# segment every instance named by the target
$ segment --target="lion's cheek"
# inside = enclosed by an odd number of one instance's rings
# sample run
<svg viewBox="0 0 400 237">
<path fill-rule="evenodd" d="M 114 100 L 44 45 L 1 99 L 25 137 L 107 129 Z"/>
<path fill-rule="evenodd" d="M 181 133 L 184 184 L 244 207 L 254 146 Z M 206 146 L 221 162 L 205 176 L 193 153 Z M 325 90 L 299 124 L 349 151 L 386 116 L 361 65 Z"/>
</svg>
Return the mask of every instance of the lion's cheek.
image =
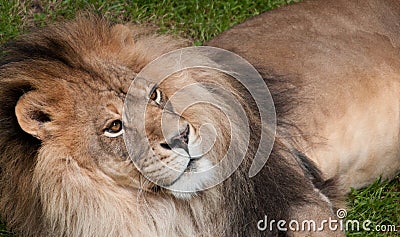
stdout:
<svg viewBox="0 0 400 237">
<path fill-rule="evenodd" d="M 174 183 L 178 179 L 179 179 L 186 169 L 188 167 L 190 159 L 187 157 L 181 156 L 177 154 L 174 154 L 170 156 L 155 156 L 141 160 L 137 161 L 136 163 L 141 172 L 146 178 L 160 186 L 169 186 Z"/>
</svg>

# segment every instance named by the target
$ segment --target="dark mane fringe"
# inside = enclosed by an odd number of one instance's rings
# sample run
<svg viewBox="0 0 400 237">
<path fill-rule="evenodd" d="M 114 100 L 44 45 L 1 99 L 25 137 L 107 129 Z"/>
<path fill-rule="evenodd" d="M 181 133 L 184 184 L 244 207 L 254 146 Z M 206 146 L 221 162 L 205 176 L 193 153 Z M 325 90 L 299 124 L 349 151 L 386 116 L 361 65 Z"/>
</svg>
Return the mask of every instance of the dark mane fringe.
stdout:
<svg viewBox="0 0 400 237">
<path fill-rule="evenodd" d="M 280 76 L 262 75 L 267 84 L 273 98 L 276 111 L 277 125 L 277 137 L 272 151 L 262 171 L 252 178 L 248 178 L 248 171 L 249 163 L 244 162 L 241 169 L 235 172 L 242 174 L 233 175 L 222 188 L 222 193 L 227 193 L 225 202 L 228 206 L 241 207 L 233 212 L 229 222 L 233 228 L 230 236 L 241 236 L 236 233 L 245 233 L 249 236 L 257 236 L 261 234 L 257 227 L 257 220 L 263 219 L 265 215 L 274 220 L 289 220 L 292 216 L 293 207 L 308 205 L 315 202 L 319 197 L 310 198 L 317 189 L 335 203 L 336 199 L 341 196 L 337 191 L 335 180 L 324 180 L 321 173 L 312 161 L 303 154 L 292 147 L 292 136 L 296 137 L 302 134 L 300 129 L 295 126 L 289 119 L 295 107 L 306 103 L 307 99 L 300 99 L 297 92 L 301 85 L 289 84 L 287 78 Z M 260 140 L 260 118 L 258 117 L 250 121 L 250 127 L 252 136 L 249 149 L 246 158 L 247 162 L 251 161 L 255 154 Z M 258 114 L 257 105 L 246 89 L 240 84 L 233 80 L 229 82 L 235 87 L 240 87 L 241 96 L 246 100 L 248 117 Z M 262 232 L 262 236 L 288 236 L 286 232 L 279 231 L 275 228 L 268 232 Z M 236 184 L 248 184 L 246 185 L 234 185 Z"/>
<path fill-rule="evenodd" d="M 28 198 L 32 195 L 36 195 L 34 190 L 26 184 L 32 183 L 32 173 L 36 162 L 35 158 L 38 150 L 41 144 L 39 140 L 22 131 L 17 122 L 14 111 L 16 103 L 22 94 L 33 89 L 30 84 L 18 82 L 12 83 L 0 81 L 0 103 L 3 107 L 0 111 L 0 177 L 0 199 L 1 211 L 0 216 L 2 221 L 7 220 L 7 227 L 10 228 L 26 223 L 26 220 L 21 220 L 21 218 L 25 218 L 29 220 L 30 226 L 36 226 L 40 228 L 41 224 L 41 208 L 38 200 L 32 200 Z M 30 231 L 34 234 L 37 233 L 25 225 L 24 230 Z M 21 193 L 31 193 L 25 196 L 21 196 Z M 30 215 L 26 215 L 26 210 L 30 210 Z M 0 73 L 0 79 L 5 76 Z M 14 231 L 22 231 L 18 229 L 11 229 Z M 16 201 L 18 199 L 23 201 Z"/>
<path fill-rule="evenodd" d="M 222 187 L 229 198 L 226 202 L 227 208 L 230 206 L 241 207 L 232 212 L 231 219 L 226 222 L 231 223 L 232 231 L 230 236 L 242 236 L 237 233 L 247 234 L 250 236 L 256 236 L 260 234 L 260 230 L 257 229 L 257 221 L 263 219 L 266 214 L 268 219 L 281 220 L 290 220 L 291 215 L 291 211 L 294 206 L 301 206 L 313 202 L 303 193 L 310 193 L 312 191 L 309 185 L 305 185 L 304 179 L 300 178 L 300 174 L 296 172 L 294 167 L 285 161 L 288 157 L 289 153 L 283 154 L 281 146 L 276 144 L 263 170 L 255 177 L 251 178 L 247 178 L 247 172 L 237 171 L 238 172 L 243 172 L 241 176 L 237 175 L 231 177 L 229 184 Z M 261 232 L 263 236 L 287 236 L 287 234 L 273 227 L 272 231 Z M 233 185 L 236 183 L 246 183 L 247 185 Z M 241 180 L 245 177 L 246 181 Z"/>
<path fill-rule="evenodd" d="M 106 62 L 111 64 L 117 62 L 122 66 L 126 67 L 138 73 L 143 66 L 157 57 L 174 49 L 190 45 L 190 42 L 185 39 L 164 35 L 157 34 L 156 29 L 133 24 L 122 25 L 112 24 L 103 17 L 87 12 L 82 12 L 73 20 L 53 24 L 44 28 L 36 29 L 32 32 L 28 34 L 19 36 L 15 39 L 1 46 L 2 53 L 0 61 L 0 67 L 13 63 L 20 63 L 33 61 L 56 62 L 72 69 L 83 71 L 98 78 L 101 78 L 101 71 L 99 76 L 94 75 L 105 65 L 97 65 Z M 163 48 L 153 46 L 158 44 L 162 44 Z M 135 61 L 129 60 L 133 57 L 137 57 Z M 126 47 L 130 47 L 134 50 L 126 50 Z M 135 40 L 134 46 L 131 40 Z"/>
<path fill-rule="evenodd" d="M 265 71 L 265 70 L 261 68 L 257 68 L 263 78 L 269 89 L 274 102 L 275 110 L 276 111 L 277 127 L 282 134 L 278 134 L 281 136 L 295 136 L 303 134 L 301 130 L 288 118 L 293 116 L 293 110 L 297 107 L 309 101 L 309 99 L 301 96 L 303 95 L 299 95 L 299 91 L 301 91 L 301 88 L 305 86 L 300 80 L 293 80 L 288 78 L 284 75 L 277 75 L 273 73 L 261 73 Z"/>
<path fill-rule="evenodd" d="M 281 148 L 292 154 L 295 158 L 299 165 L 303 170 L 304 174 L 311 180 L 316 189 L 317 189 L 331 201 L 334 210 L 337 208 L 344 206 L 344 198 L 346 191 L 338 188 L 340 185 L 337 177 L 329 179 L 324 179 L 322 174 L 314 162 L 296 148 L 297 143 L 299 138 L 309 143 L 309 137 L 291 120 L 296 119 L 298 124 L 299 119 L 293 113 L 293 109 L 311 102 L 313 100 L 307 97 L 307 95 L 299 93 L 306 84 L 300 80 L 293 80 L 293 78 L 287 78 L 287 76 L 278 76 L 271 73 L 262 75 L 273 97 L 277 118 L 277 134 L 286 142 Z M 261 73 L 269 70 L 259 70 Z"/>
<path fill-rule="evenodd" d="M 27 35 L 19 35 L 16 39 L 6 43 L 2 48 L 2 50 L 5 54 L 0 63 L 0 66 L 5 65 L 10 63 L 21 62 L 28 60 L 58 61 L 71 67 L 84 64 L 81 56 L 78 50 L 70 43 L 78 40 L 79 44 L 86 45 L 87 42 L 79 42 L 79 34 L 85 32 L 68 32 L 68 28 L 65 27 L 65 23 L 54 24 L 48 27 L 35 29 Z M 93 22 L 87 29 L 87 34 L 92 34 L 91 30 L 97 30 L 102 31 L 107 29 L 98 28 L 99 26 L 103 26 L 103 24 L 98 24 L 101 18 L 88 15 L 89 18 L 88 23 Z M 68 40 L 64 37 L 67 35 L 74 38 Z"/>
<path fill-rule="evenodd" d="M 304 93 L 300 95 L 301 88 L 307 86 L 300 81 L 287 78 L 287 76 L 275 75 L 272 73 L 264 73 L 262 76 L 270 91 L 274 102 L 276 112 L 277 124 L 277 134 L 281 139 L 285 140 L 285 144 L 280 148 L 290 153 L 297 160 L 299 165 L 303 170 L 305 175 L 311 180 L 315 187 L 319 190 L 335 204 L 342 205 L 343 197 L 344 192 L 337 189 L 338 185 L 336 177 L 325 181 L 321 172 L 317 167 L 306 155 L 295 148 L 296 143 L 296 139 L 303 139 L 307 141 L 308 137 L 305 136 L 303 131 L 290 120 L 297 117 L 291 112 L 296 108 L 310 102 L 311 98 L 304 97 Z M 265 72 L 261 68 L 257 68 L 259 72 Z"/>
</svg>

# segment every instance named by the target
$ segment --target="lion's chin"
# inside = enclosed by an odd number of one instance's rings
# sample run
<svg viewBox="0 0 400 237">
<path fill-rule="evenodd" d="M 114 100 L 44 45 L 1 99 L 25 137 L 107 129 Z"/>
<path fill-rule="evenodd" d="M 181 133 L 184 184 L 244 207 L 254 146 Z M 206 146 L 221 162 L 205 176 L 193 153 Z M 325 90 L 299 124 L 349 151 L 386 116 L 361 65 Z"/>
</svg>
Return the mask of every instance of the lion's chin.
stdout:
<svg viewBox="0 0 400 237">
<path fill-rule="evenodd" d="M 200 191 L 208 188 L 208 186 L 215 177 L 214 170 L 212 169 L 213 165 L 211 161 L 203 157 L 203 158 L 196 160 L 192 160 L 189 164 L 187 168 L 178 179 L 169 186 L 165 187 L 171 194 L 177 198 L 182 199 L 189 199 L 196 195 Z"/>
</svg>

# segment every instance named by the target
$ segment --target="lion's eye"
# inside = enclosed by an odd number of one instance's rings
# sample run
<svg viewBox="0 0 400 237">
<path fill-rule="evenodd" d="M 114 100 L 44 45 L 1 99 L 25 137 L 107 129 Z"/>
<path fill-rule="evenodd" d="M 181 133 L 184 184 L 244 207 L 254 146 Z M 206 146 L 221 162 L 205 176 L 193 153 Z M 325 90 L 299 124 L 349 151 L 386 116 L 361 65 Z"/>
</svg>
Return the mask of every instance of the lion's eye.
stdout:
<svg viewBox="0 0 400 237">
<path fill-rule="evenodd" d="M 162 96 L 163 96 L 161 91 L 159 89 L 155 88 L 156 89 L 153 89 L 149 97 L 149 98 L 155 102 L 160 105 L 162 104 Z"/>
<path fill-rule="evenodd" d="M 106 135 L 108 137 L 116 137 L 120 136 L 123 132 L 122 120 L 115 120 L 111 122 L 111 123 L 108 127 L 104 129 L 104 135 Z"/>
</svg>

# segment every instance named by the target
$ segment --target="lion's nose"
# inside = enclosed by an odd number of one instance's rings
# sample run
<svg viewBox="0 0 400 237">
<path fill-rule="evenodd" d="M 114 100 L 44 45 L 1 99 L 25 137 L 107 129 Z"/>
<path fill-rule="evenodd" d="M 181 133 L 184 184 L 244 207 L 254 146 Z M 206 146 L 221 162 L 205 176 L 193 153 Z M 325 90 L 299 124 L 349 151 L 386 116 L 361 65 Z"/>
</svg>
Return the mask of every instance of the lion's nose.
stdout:
<svg viewBox="0 0 400 237">
<path fill-rule="evenodd" d="M 188 145 L 189 139 L 190 127 L 187 123 L 186 127 L 175 136 L 171 137 L 166 143 L 162 143 L 159 145 L 165 149 L 171 150 L 175 148 L 179 148 L 184 149 L 187 153 L 188 151 Z"/>
</svg>

